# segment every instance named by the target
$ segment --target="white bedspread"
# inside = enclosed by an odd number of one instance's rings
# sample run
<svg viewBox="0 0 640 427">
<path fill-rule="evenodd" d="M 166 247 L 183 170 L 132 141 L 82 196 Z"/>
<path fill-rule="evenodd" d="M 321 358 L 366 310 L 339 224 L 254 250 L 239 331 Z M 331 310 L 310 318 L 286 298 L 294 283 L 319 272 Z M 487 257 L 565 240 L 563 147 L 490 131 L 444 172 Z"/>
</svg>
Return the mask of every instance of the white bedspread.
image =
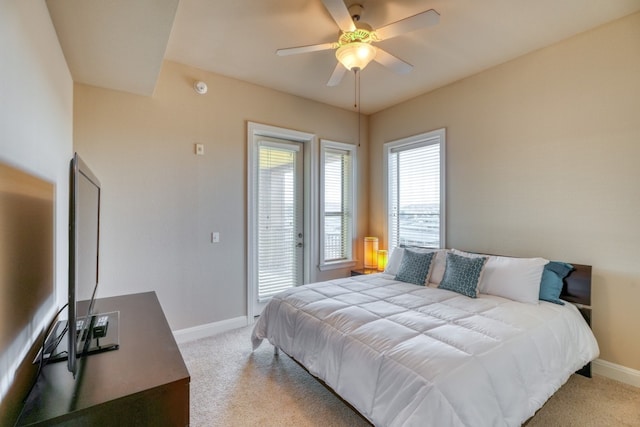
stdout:
<svg viewBox="0 0 640 427">
<path fill-rule="evenodd" d="M 472 299 L 453 292 L 394 281 L 391 276 L 382 273 L 328 281 L 294 288 L 278 295 L 269 302 L 254 328 L 252 340 L 255 350 L 265 338 L 304 365 L 311 373 L 324 381 L 376 426 L 519 426 L 537 411 L 550 396 L 564 384 L 571 374 L 599 355 L 596 339 L 576 308 L 572 304 L 559 305 L 543 302 L 538 305 L 526 304 L 488 295 Z"/>
</svg>

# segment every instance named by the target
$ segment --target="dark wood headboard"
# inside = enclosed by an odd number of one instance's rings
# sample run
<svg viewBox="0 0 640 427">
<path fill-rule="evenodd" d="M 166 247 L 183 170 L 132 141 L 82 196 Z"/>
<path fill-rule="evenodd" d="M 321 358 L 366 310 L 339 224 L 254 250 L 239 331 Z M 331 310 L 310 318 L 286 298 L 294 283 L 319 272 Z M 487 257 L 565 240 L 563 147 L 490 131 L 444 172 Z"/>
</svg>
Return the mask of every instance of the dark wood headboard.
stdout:
<svg viewBox="0 0 640 427">
<path fill-rule="evenodd" d="M 574 266 L 574 270 L 564 279 L 564 285 L 560 297 L 562 300 L 586 306 L 591 306 L 591 281 L 592 267 L 588 265 L 572 264 Z"/>
<path fill-rule="evenodd" d="M 578 309 L 586 322 L 591 328 L 591 279 L 592 267 L 588 265 L 573 264 L 574 270 L 563 280 L 563 288 L 560 297 L 561 299 L 578 305 Z M 591 361 L 582 368 L 575 373 L 591 378 Z"/>
</svg>

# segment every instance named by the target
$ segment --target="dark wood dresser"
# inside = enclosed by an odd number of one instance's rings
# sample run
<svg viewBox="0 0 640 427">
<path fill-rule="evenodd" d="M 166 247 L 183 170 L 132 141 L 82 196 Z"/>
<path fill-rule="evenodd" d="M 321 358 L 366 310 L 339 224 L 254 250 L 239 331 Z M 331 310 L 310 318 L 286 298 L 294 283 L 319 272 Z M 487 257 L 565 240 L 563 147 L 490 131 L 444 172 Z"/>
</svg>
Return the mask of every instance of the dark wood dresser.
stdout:
<svg viewBox="0 0 640 427">
<path fill-rule="evenodd" d="M 91 355 L 80 359 L 76 380 L 67 369 L 66 362 L 51 363 L 45 366 L 27 400 L 17 425 L 124 426 L 187 426 L 189 422 L 189 392 L 190 376 L 155 292 L 148 292 L 96 300 L 97 313 L 119 311 L 119 349 Z"/>
</svg>

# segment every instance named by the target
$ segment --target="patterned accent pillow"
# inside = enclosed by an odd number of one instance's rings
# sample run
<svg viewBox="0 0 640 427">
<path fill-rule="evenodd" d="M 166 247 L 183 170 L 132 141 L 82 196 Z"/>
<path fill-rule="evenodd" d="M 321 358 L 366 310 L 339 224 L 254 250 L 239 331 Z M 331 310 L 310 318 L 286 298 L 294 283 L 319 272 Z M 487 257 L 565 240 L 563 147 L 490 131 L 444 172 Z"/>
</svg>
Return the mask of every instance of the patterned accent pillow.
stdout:
<svg viewBox="0 0 640 427">
<path fill-rule="evenodd" d="M 405 249 L 402 258 L 398 272 L 395 277 L 395 280 L 411 283 L 424 286 L 426 281 L 435 252 L 417 252 L 409 249 Z"/>
<path fill-rule="evenodd" d="M 477 298 L 477 291 L 483 268 L 487 260 L 486 257 L 469 258 L 451 253 L 447 253 L 447 261 L 444 276 L 438 288 L 453 291 L 473 298 Z"/>
</svg>

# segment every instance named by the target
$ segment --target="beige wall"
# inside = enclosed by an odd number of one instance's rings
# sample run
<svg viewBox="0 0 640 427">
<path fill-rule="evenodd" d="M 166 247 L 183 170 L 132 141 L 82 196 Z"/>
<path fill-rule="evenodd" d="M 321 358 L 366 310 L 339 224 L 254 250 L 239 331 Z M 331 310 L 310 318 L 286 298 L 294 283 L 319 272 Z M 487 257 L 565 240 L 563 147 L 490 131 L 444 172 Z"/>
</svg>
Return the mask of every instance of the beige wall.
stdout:
<svg viewBox="0 0 640 427">
<path fill-rule="evenodd" d="M 640 14 L 635 14 L 396 106 L 371 117 L 370 171 L 372 182 L 370 194 L 370 230 L 385 236 L 384 200 L 377 188 L 382 188 L 382 146 L 384 142 L 442 127 L 447 129 L 447 246 L 478 251 L 526 256 L 535 255 L 593 266 L 593 328 L 600 345 L 602 359 L 634 369 L 640 369 L 640 310 L 636 309 L 640 296 L 640 191 Z"/>
<path fill-rule="evenodd" d="M 67 274 L 68 184 L 69 162 L 72 156 L 72 135 L 73 83 L 45 3 L 38 2 L 3 2 L 0 11 L 0 49 L 2 53 L 0 71 L 0 160 L 54 183 L 56 190 L 56 250 L 56 281 L 59 299 L 64 304 L 67 294 Z"/>
<path fill-rule="evenodd" d="M 357 138 L 357 114 L 175 63 L 165 62 L 153 97 L 144 97 L 82 85 L 75 85 L 74 112 L 74 143 L 76 149 L 98 176 L 103 186 L 101 250 L 101 296 L 156 290 L 173 330 L 183 329 L 246 315 L 246 232 L 247 120 L 316 134 L 321 138 L 354 143 Z M 366 190 L 359 193 L 359 237 L 367 231 Z M 358 150 L 360 183 L 365 183 L 368 161 L 366 143 Z M 192 86 L 196 79 L 208 83 L 208 93 L 203 96 L 196 94 Z M 318 273 L 319 280 L 347 274 L 346 270 Z M 194 143 L 204 143 L 205 156 L 194 155 Z M 221 243 L 210 244 L 211 231 L 220 231 Z"/>
<path fill-rule="evenodd" d="M 16 389 L 11 397 L 5 398 L 9 387 L 15 381 L 16 369 L 37 336 L 48 323 L 57 309 L 66 302 L 67 292 L 68 169 L 72 153 L 72 118 L 73 84 L 45 3 L 38 1 L 1 1 L 0 9 L 0 163 L 8 164 L 53 183 L 55 187 L 55 293 L 43 303 L 32 322 L 18 334 L 10 345 L 0 349 L 0 425 L 11 425 L 23 395 Z M 0 294 L 0 299 L 8 296 Z"/>
</svg>

